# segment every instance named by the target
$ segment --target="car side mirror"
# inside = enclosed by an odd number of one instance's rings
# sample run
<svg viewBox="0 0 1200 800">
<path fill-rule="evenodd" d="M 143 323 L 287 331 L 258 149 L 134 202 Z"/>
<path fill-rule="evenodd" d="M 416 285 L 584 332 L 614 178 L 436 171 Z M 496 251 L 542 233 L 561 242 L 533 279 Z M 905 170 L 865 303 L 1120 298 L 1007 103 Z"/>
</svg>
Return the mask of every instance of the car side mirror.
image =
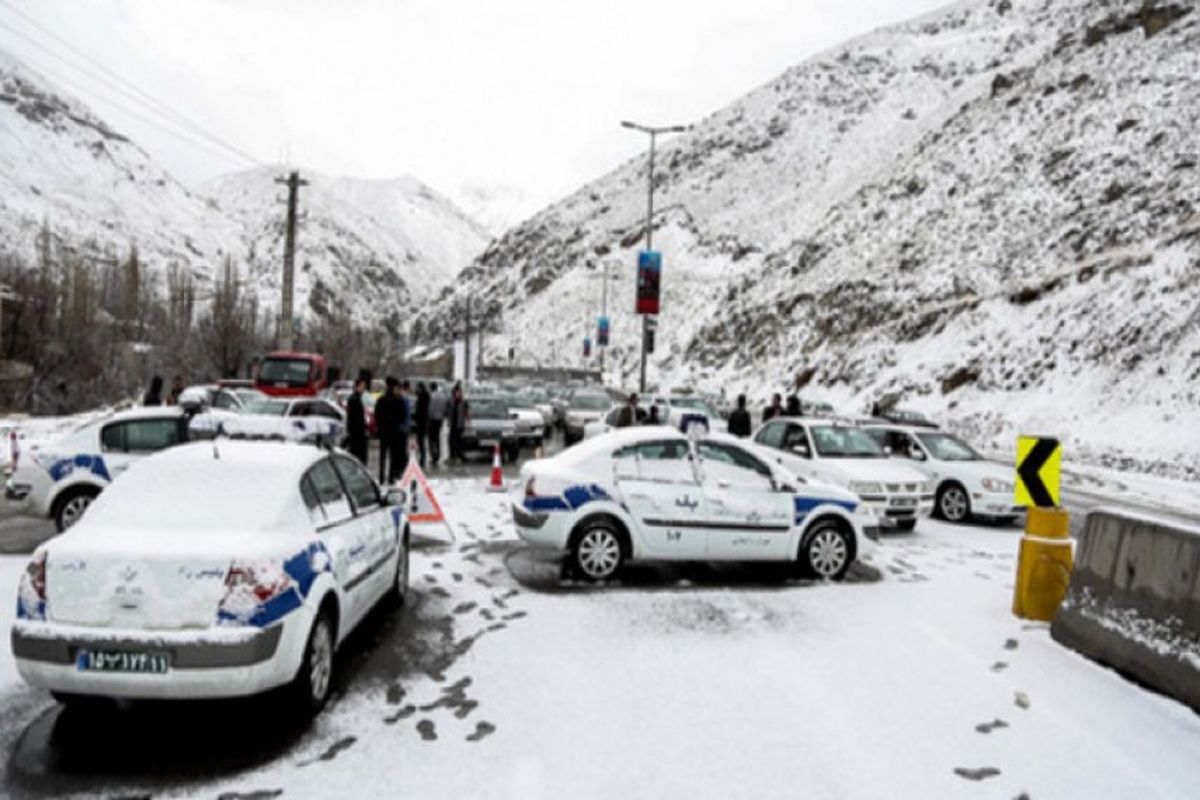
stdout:
<svg viewBox="0 0 1200 800">
<path fill-rule="evenodd" d="M 807 445 L 801 444 L 791 446 L 790 451 L 794 454 L 807 459 L 811 457 L 810 451 Z"/>
<path fill-rule="evenodd" d="M 909 454 L 912 459 L 919 461 L 925 461 L 927 457 L 926 457 L 925 453 L 918 448 L 915 447 L 910 449 Z"/>
<path fill-rule="evenodd" d="M 389 487 L 385 497 L 385 504 L 393 507 L 398 506 L 402 507 L 406 505 L 408 501 L 408 494 L 404 489 L 397 487 Z"/>
</svg>

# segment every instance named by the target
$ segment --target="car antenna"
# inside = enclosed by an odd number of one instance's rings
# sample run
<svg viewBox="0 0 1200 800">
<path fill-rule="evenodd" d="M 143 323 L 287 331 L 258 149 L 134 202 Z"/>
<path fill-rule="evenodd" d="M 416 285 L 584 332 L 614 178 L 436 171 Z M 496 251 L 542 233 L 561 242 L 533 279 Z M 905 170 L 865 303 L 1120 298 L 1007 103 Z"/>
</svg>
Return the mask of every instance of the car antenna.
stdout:
<svg viewBox="0 0 1200 800">
<path fill-rule="evenodd" d="M 213 438 L 213 454 L 214 460 L 220 460 L 220 455 L 218 445 L 219 437 L 225 433 L 223 422 L 218 422 L 216 432 Z"/>
</svg>

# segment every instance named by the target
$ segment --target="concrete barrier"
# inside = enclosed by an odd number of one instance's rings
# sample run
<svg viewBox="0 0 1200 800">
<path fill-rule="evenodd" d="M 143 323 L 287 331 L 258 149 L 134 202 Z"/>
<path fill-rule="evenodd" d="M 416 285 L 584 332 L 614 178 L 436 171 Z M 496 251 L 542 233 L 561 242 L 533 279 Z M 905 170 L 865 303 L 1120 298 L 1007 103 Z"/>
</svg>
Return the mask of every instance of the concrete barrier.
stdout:
<svg viewBox="0 0 1200 800">
<path fill-rule="evenodd" d="M 1106 509 L 1090 511 L 1080 538 L 1066 598 L 1052 624 L 1050 632 L 1056 641 L 1117 669 L 1144 684 L 1177 699 L 1200 713 L 1200 529 Z"/>
</svg>

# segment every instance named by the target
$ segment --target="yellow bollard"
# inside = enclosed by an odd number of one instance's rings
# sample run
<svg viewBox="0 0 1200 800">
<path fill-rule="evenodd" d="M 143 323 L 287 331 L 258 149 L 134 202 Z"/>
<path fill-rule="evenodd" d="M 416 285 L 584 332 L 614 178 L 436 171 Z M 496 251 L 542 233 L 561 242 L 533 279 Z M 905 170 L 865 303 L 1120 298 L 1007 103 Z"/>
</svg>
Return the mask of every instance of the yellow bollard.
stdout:
<svg viewBox="0 0 1200 800">
<path fill-rule="evenodd" d="M 1073 543 L 1069 536 L 1069 514 L 1065 509 L 1030 507 L 1027 512 L 1025 532 L 1021 539 L 1014 592 L 1013 613 L 1022 618 L 1044 621 L 1052 621 L 1066 593 L 1073 561 Z"/>
</svg>

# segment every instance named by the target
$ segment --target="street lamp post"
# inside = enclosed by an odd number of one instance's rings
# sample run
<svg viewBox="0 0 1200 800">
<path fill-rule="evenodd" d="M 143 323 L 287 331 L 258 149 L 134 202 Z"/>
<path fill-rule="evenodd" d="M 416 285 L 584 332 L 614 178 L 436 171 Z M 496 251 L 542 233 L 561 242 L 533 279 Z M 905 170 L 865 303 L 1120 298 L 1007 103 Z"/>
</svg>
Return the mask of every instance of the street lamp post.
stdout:
<svg viewBox="0 0 1200 800">
<path fill-rule="evenodd" d="M 652 251 L 652 230 L 655 152 L 656 139 L 659 134 L 685 132 L 691 129 L 691 125 L 657 126 L 648 126 L 628 121 L 621 121 L 620 126 L 648 134 L 650 138 L 646 229 L 646 251 Z M 646 377 L 647 343 L 649 323 L 649 315 L 642 315 L 642 334 L 639 391 L 644 394 L 646 390 Z"/>
</svg>

